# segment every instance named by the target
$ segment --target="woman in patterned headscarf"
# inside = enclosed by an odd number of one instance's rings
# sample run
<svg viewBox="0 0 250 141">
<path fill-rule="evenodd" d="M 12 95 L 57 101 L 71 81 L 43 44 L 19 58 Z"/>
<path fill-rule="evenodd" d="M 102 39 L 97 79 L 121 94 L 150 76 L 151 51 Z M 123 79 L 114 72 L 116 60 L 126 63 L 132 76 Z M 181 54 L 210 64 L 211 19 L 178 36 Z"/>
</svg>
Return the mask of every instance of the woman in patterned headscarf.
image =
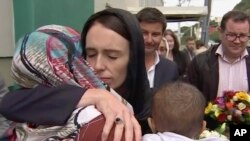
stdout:
<svg viewBox="0 0 250 141">
<path fill-rule="evenodd" d="M 72 30 L 64 29 L 59 30 L 47 26 L 39 29 L 37 31 L 25 36 L 21 41 L 17 51 L 20 57 L 12 62 L 23 63 L 17 67 L 13 63 L 14 76 L 20 84 L 27 88 L 36 88 L 32 89 L 24 89 L 12 92 L 7 95 L 0 107 L 1 112 L 9 119 L 20 122 L 28 122 L 37 125 L 64 125 L 72 112 L 76 108 L 94 104 L 104 115 L 106 120 L 103 130 L 102 138 L 106 139 L 115 119 L 118 117 L 124 122 L 121 124 L 116 124 L 114 137 L 119 140 L 125 127 L 125 140 L 131 140 L 134 132 L 138 141 L 140 138 L 140 130 L 139 133 L 137 123 L 130 111 L 111 95 L 107 93 L 106 88 L 98 78 L 93 79 L 94 74 L 86 68 L 82 68 L 82 66 L 88 66 L 86 62 L 82 61 L 81 54 L 89 61 L 96 71 L 99 77 L 113 88 L 133 106 L 136 118 L 140 121 L 145 120 L 149 111 L 149 106 L 150 94 L 146 103 L 146 97 L 148 85 L 144 63 L 144 57 L 143 40 L 137 20 L 133 15 L 126 11 L 118 9 L 108 9 L 97 13 L 90 17 L 85 26 L 82 33 L 83 54 L 81 51 L 77 38 Z M 101 72 L 112 69 L 116 62 L 123 54 L 119 54 L 119 48 L 125 49 L 125 63 L 121 67 L 125 73 L 105 75 Z M 41 48 L 33 47 L 37 45 L 46 46 L 46 59 L 41 54 Z M 35 40 L 37 32 L 41 32 L 45 34 L 43 39 Z M 118 51 L 111 49 L 99 49 L 105 47 L 118 46 Z M 24 75 L 16 68 L 22 68 L 22 72 L 27 72 L 32 75 Z M 45 86 L 57 86 L 52 89 Z M 103 38 L 98 38 L 98 34 L 103 36 Z M 108 63 L 96 65 L 107 61 Z M 27 45 L 32 47 L 27 50 Z M 98 63 L 96 56 L 101 62 Z M 101 89 L 90 89 L 92 88 L 103 88 Z M 106 40 L 113 41 L 107 43 Z M 71 85 L 62 85 L 66 83 Z M 111 37 L 115 37 L 116 41 Z M 84 72 L 83 74 L 78 72 Z"/>
</svg>

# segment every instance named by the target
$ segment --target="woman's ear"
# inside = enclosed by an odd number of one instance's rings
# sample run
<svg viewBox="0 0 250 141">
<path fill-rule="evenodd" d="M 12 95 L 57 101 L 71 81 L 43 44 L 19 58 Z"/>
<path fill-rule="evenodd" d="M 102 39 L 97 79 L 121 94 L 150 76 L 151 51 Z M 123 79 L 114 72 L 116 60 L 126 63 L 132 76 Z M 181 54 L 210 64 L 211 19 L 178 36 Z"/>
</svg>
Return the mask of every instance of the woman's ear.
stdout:
<svg viewBox="0 0 250 141">
<path fill-rule="evenodd" d="M 152 132 L 155 133 L 156 131 L 155 127 L 155 123 L 153 119 L 150 117 L 147 119 L 148 123 L 149 127 L 150 127 Z"/>
</svg>

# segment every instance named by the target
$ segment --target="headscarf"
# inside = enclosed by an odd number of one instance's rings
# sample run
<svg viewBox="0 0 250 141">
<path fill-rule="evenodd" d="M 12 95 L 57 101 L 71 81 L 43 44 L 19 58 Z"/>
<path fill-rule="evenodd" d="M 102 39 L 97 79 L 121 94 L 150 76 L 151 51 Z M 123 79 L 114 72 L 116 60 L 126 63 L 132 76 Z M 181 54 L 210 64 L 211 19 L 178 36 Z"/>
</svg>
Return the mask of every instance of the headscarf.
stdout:
<svg viewBox="0 0 250 141">
<path fill-rule="evenodd" d="M 107 89 L 125 104 L 126 103 L 128 107 L 132 109 L 131 105 L 129 104 L 116 93 L 101 81 L 95 74 L 95 73 L 82 56 L 82 48 L 79 41 L 80 37 L 76 31 L 69 27 L 57 25 L 48 25 L 39 28 L 35 31 L 25 35 L 24 37 L 19 40 L 13 57 L 12 66 L 12 71 L 13 77 L 17 84 L 27 88 L 33 88 L 40 84 L 46 85 L 51 87 L 66 84 L 75 85 L 86 89 L 91 88 L 96 88 Z M 18 140 L 62 140 L 68 138 L 76 138 L 79 134 L 80 130 L 86 123 L 90 124 L 92 120 L 98 118 L 97 120 L 104 118 L 99 116 L 102 114 L 92 106 L 89 106 L 85 108 L 79 108 L 74 111 L 65 126 L 40 127 L 35 129 L 31 128 L 26 124 L 17 124 L 16 132 L 17 134 Z"/>
<path fill-rule="evenodd" d="M 85 88 L 105 88 L 104 84 L 101 80 L 97 78 L 92 68 L 88 64 L 81 56 L 82 52 L 82 48 L 79 41 L 80 37 L 78 33 L 70 27 L 55 25 L 48 25 L 42 27 L 31 33 L 27 34 L 17 43 L 17 47 L 14 54 L 12 64 L 12 73 L 16 83 L 22 86 L 27 88 L 31 88 L 35 87 L 39 84 L 43 84 L 49 86 L 56 86 L 60 85 L 64 83 L 74 85 Z"/>
<path fill-rule="evenodd" d="M 130 54 L 129 59 L 129 63 L 127 67 L 127 76 L 124 84 L 126 90 L 125 94 L 121 92 L 118 92 L 133 106 L 137 119 L 145 118 L 145 112 L 142 111 L 146 109 L 144 105 L 151 99 L 151 93 L 149 93 L 149 83 L 147 78 L 147 74 L 145 66 L 144 42 L 143 37 L 139 23 L 137 19 L 134 15 L 129 12 L 125 10 L 114 8 L 109 8 L 111 9 L 106 9 L 96 13 L 91 16 L 86 22 L 81 33 L 81 42 L 83 49 L 83 56 L 87 57 L 86 56 L 86 52 L 85 48 L 86 42 L 86 37 L 89 30 L 96 21 L 100 23 L 107 28 L 112 30 L 119 34 L 123 37 L 129 41 L 129 50 Z M 109 22 L 109 18 L 101 19 L 104 17 L 108 17 L 113 16 L 117 18 L 122 24 L 122 25 L 118 27 L 115 22 Z M 116 28 L 121 28 L 125 29 L 126 33 L 119 33 Z"/>
</svg>

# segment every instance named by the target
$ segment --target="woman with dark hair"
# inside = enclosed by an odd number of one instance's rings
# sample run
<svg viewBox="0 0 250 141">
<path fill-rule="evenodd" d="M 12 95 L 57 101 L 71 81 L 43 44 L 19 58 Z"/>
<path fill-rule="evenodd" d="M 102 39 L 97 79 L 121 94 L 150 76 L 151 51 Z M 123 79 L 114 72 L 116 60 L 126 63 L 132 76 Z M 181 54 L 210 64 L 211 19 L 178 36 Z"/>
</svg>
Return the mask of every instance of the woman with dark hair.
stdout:
<svg viewBox="0 0 250 141">
<path fill-rule="evenodd" d="M 177 64 L 178 68 L 179 75 L 180 77 L 184 77 L 185 72 L 187 67 L 187 60 L 185 59 L 185 55 L 184 53 L 180 51 L 180 45 L 177 37 L 173 31 L 169 29 L 166 29 L 164 33 L 164 37 L 165 37 L 169 46 L 169 50 L 167 56 L 167 58 L 173 61 Z"/>
<path fill-rule="evenodd" d="M 124 81 L 120 83 L 115 81 L 112 82 L 108 85 L 112 88 L 118 89 L 120 94 L 132 104 L 136 114 L 142 112 L 145 95 L 145 92 L 148 86 L 146 77 L 146 73 L 144 64 L 144 53 L 142 53 L 144 50 L 144 45 L 142 36 L 138 29 L 141 29 L 137 23 L 136 19 L 132 19 L 131 15 L 126 12 L 128 11 L 121 11 L 117 14 L 116 10 L 109 9 L 102 12 L 96 14 L 89 18 L 83 29 L 81 36 L 81 41 L 83 48 L 83 55 L 86 59 L 94 68 L 97 72 L 102 71 L 96 64 L 98 60 L 98 55 L 103 55 L 104 57 L 111 58 L 118 60 L 118 59 L 123 57 L 121 53 L 112 49 L 110 46 L 104 47 L 99 45 L 93 46 L 95 45 L 87 43 L 87 39 L 93 40 L 91 41 L 96 41 L 99 36 L 103 41 L 105 37 L 106 33 L 105 31 L 104 34 L 96 33 L 96 35 L 91 34 L 95 27 L 103 28 L 104 27 L 115 32 L 124 38 L 128 41 L 128 48 L 126 48 L 128 54 L 124 55 L 124 57 L 128 57 L 127 64 L 123 66 L 122 72 L 123 71 L 127 72 L 125 73 L 118 72 L 118 78 L 124 77 Z M 119 64 L 109 64 L 112 62 L 108 61 L 107 65 L 111 65 L 112 66 L 116 65 L 120 65 L 120 62 L 116 62 Z M 110 41 L 115 42 L 113 38 L 108 38 Z M 142 118 L 140 114 L 137 118 Z M 100 62 L 104 63 L 105 59 Z M 118 46 L 117 48 L 122 48 Z M 120 86 L 116 86 L 120 84 Z"/>
<path fill-rule="evenodd" d="M 71 36 L 73 29 L 54 28 L 49 26 L 40 28 L 34 32 L 42 32 L 49 35 L 48 39 L 42 40 L 38 37 L 22 39 L 19 45 L 25 48 L 19 51 L 15 55 L 21 56 L 19 62 L 28 63 L 31 67 L 21 71 L 12 70 L 14 75 L 20 73 L 19 77 L 14 78 L 26 89 L 14 91 L 6 95 L 0 106 L 0 111 L 4 116 L 13 121 L 31 123 L 32 127 L 37 127 L 37 125 L 47 125 L 54 126 L 59 125 L 63 126 L 68 124 L 72 116 L 76 115 L 80 115 L 76 108 L 93 105 L 105 116 L 105 124 L 101 130 L 97 130 L 95 137 L 99 139 L 98 131 L 102 132 L 102 139 L 106 140 L 109 136 L 112 127 L 114 126 L 114 140 L 120 140 L 124 133 L 125 140 L 130 141 L 134 139 L 139 141 L 141 138 L 141 132 L 137 121 L 135 120 L 134 115 L 139 122 L 143 121 L 148 117 L 151 97 L 149 89 L 144 62 L 144 47 L 142 35 L 136 18 L 127 11 L 119 9 L 107 9 L 94 14 L 89 18 L 84 27 L 82 32 L 81 39 L 82 49 L 77 42 L 77 37 Z M 37 42 L 30 45 L 34 46 L 40 46 L 45 48 L 43 53 L 48 57 L 49 51 L 47 45 L 47 41 L 50 36 L 60 40 L 60 42 L 52 42 L 50 45 L 56 49 L 64 45 L 67 49 L 58 50 L 51 54 L 52 57 L 64 52 L 65 53 L 62 66 L 53 66 L 53 63 L 62 61 L 61 58 L 55 59 L 49 63 L 58 77 L 62 77 L 61 79 L 53 80 L 53 83 L 48 83 L 52 75 L 47 73 L 48 67 L 40 67 L 43 69 L 38 71 L 32 59 L 34 55 L 26 55 L 30 51 L 25 52 L 29 42 Z M 93 68 L 97 76 L 104 82 L 112 88 L 132 105 L 134 113 L 124 106 L 125 100 L 120 101 L 114 96 L 110 94 L 108 87 L 104 87 L 95 77 L 87 67 L 82 68 L 82 65 L 71 63 L 80 56 L 76 56 L 80 52 Z M 35 75 L 29 78 L 27 75 L 27 70 Z M 68 81 L 67 73 L 70 77 L 73 81 Z M 87 111 L 83 117 L 89 117 Z M 85 132 L 85 129 L 81 128 L 80 133 Z M 78 48 L 78 53 L 71 47 Z M 78 79 L 82 76 L 87 77 L 84 79 Z M 29 81 L 18 81 L 19 80 L 26 80 L 27 77 Z M 66 38 L 66 40 L 61 41 L 61 38 Z M 40 54 L 35 52 L 38 58 Z M 15 68 L 21 68 L 18 64 Z M 30 56 L 32 60 L 25 60 L 29 58 Z M 75 127 L 79 128 L 80 123 Z M 79 58 L 76 62 L 81 62 Z M 27 67 L 26 64 L 21 67 Z M 70 43 L 74 40 L 74 44 Z M 31 85 L 34 81 L 35 85 Z M 79 70 L 75 71 L 76 67 Z"/>
</svg>

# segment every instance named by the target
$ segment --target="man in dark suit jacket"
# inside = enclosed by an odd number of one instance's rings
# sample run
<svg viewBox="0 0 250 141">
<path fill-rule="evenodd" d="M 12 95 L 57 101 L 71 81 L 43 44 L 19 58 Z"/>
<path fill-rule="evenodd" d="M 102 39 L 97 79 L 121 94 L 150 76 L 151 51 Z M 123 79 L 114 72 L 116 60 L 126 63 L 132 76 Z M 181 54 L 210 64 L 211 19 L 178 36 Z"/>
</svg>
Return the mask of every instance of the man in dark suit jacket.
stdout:
<svg viewBox="0 0 250 141">
<path fill-rule="evenodd" d="M 177 65 L 173 62 L 161 56 L 159 56 L 159 62 L 155 67 L 154 85 L 153 89 L 154 91 L 158 89 L 164 84 L 170 82 L 171 82 L 178 79 L 178 70 Z"/>
<path fill-rule="evenodd" d="M 164 84 L 167 83 L 177 80 L 178 76 L 178 70 L 177 65 L 173 62 L 164 58 L 159 56 L 157 50 L 163 37 L 163 34 L 166 28 L 166 21 L 165 17 L 158 9 L 154 8 L 149 8 L 149 7 L 143 9 L 137 13 L 137 18 L 140 24 L 140 25 L 143 35 L 145 47 L 145 66 L 147 70 L 148 79 L 149 79 L 150 88 L 153 90 L 151 94 L 147 98 L 151 100 L 152 97 L 154 92 L 155 91 Z M 149 127 L 146 121 L 146 124 L 141 124 L 141 128 L 145 131 L 143 134 L 150 132 L 151 132 Z"/>
<path fill-rule="evenodd" d="M 246 46 L 249 40 L 250 30 L 250 20 L 249 16 L 242 12 L 238 11 L 230 11 L 224 15 L 222 19 L 221 24 L 219 28 L 219 36 L 221 41 L 220 45 L 213 47 L 206 51 L 202 53 L 197 55 L 192 61 L 187 71 L 187 80 L 192 84 L 196 86 L 204 95 L 207 101 L 208 102 L 213 100 L 217 97 L 223 96 L 223 91 L 249 91 L 250 87 L 250 48 Z M 217 128 L 214 121 L 207 120 L 207 127 L 211 129 Z"/>
<path fill-rule="evenodd" d="M 166 28 L 166 19 L 162 12 L 155 8 L 149 8 L 149 7 L 143 9 L 137 13 L 137 18 L 140 24 L 141 29 L 143 34 L 145 47 L 145 64 L 147 71 L 150 87 L 154 90 L 156 90 L 164 84 L 178 79 L 178 70 L 177 65 L 173 62 L 163 57 L 160 57 L 157 51 L 158 48 L 163 37 L 163 34 Z"/>
<path fill-rule="evenodd" d="M 208 101 L 214 100 L 218 96 L 222 96 L 222 92 L 226 90 L 238 90 L 249 91 L 250 87 L 250 55 L 249 57 L 250 49 L 246 46 L 249 40 L 250 28 L 250 18 L 245 14 L 241 12 L 237 11 L 230 11 L 223 16 L 219 30 L 221 40 L 221 44 L 216 46 L 212 47 L 207 51 L 197 55 L 192 61 L 188 69 L 187 73 L 188 81 L 194 85 L 200 90 L 202 91 Z M 227 87 L 224 83 L 228 83 Z M 233 79 L 229 79 L 227 82 L 228 77 Z M 238 84 L 238 80 L 240 80 Z"/>
</svg>

